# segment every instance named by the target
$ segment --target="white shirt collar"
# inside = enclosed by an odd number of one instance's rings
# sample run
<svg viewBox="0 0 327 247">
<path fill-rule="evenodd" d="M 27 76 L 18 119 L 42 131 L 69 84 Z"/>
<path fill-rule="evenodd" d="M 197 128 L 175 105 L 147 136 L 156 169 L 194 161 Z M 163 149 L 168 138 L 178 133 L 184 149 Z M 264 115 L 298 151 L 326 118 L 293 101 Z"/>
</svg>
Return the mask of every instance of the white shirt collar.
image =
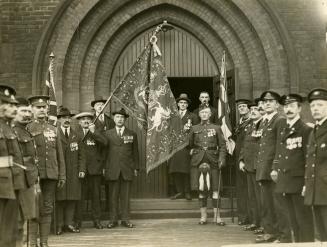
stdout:
<svg viewBox="0 0 327 247">
<path fill-rule="evenodd" d="M 316 124 L 321 126 L 327 119 L 327 117 L 326 117 L 321 120 L 316 122 Z"/>
<path fill-rule="evenodd" d="M 257 120 L 253 121 L 254 124 L 257 124 L 260 120 L 264 119 L 262 117 Z"/>
<path fill-rule="evenodd" d="M 278 113 L 276 112 L 272 112 L 274 113 L 266 114 L 264 117 L 264 119 L 267 119 L 269 123 L 273 117 Z"/>
<path fill-rule="evenodd" d="M 294 119 L 290 120 L 287 119 L 286 121 L 288 125 L 289 123 L 289 127 L 292 127 L 300 118 L 300 117 L 298 114 Z"/>
<path fill-rule="evenodd" d="M 116 126 L 116 130 L 118 134 L 119 131 L 123 131 L 121 132 L 124 133 L 125 127 L 125 126 L 120 127 L 120 128 Z"/>
<path fill-rule="evenodd" d="M 64 128 L 66 127 L 61 126 L 61 128 L 64 134 L 66 129 L 67 129 L 68 136 L 70 133 L 70 127 Z"/>
</svg>

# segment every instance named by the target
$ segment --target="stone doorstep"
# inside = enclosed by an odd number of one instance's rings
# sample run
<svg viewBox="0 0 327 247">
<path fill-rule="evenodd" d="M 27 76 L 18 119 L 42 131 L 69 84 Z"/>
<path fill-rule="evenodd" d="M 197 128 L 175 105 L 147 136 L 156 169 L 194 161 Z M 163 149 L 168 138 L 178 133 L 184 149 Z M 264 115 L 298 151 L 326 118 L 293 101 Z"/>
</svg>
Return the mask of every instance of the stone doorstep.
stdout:
<svg viewBox="0 0 327 247">
<path fill-rule="evenodd" d="M 242 244 L 224 245 L 220 247 L 269 247 L 273 246 L 286 247 L 327 247 L 327 242 L 311 242 L 307 243 L 279 243 L 273 244 L 275 243 L 259 244 Z"/>
</svg>

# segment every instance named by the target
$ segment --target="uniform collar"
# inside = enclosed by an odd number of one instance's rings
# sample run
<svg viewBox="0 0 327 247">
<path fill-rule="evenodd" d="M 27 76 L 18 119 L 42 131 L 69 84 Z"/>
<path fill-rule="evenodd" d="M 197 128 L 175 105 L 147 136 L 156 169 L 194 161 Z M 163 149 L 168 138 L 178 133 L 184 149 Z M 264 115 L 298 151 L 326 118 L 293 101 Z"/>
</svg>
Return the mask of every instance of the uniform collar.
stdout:
<svg viewBox="0 0 327 247">
<path fill-rule="evenodd" d="M 269 123 L 273 117 L 277 114 L 277 111 L 274 112 L 269 114 L 266 114 L 264 117 L 265 121 L 267 119 Z"/>
<path fill-rule="evenodd" d="M 323 124 L 327 119 L 327 117 L 326 117 L 321 120 L 316 122 L 316 125 L 322 126 Z"/>
<path fill-rule="evenodd" d="M 290 128 L 291 127 L 300 119 L 300 117 L 298 114 L 294 119 L 290 120 L 287 119 L 286 121 Z"/>
<path fill-rule="evenodd" d="M 208 120 L 206 121 L 201 121 L 201 125 L 206 125 L 210 124 L 210 121 Z"/>
</svg>

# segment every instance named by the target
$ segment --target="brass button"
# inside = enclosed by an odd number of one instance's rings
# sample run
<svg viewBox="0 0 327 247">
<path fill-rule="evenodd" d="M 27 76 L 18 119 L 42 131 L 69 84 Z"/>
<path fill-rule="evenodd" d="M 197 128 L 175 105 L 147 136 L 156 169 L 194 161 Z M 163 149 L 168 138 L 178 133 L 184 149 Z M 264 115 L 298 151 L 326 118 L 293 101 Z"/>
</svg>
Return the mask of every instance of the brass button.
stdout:
<svg viewBox="0 0 327 247">
<path fill-rule="evenodd" d="M 316 175 L 312 174 L 312 178 L 316 177 L 314 176 Z"/>
<path fill-rule="evenodd" d="M 312 164 L 313 169 L 315 166 L 315 164 Z"/>
</svg>

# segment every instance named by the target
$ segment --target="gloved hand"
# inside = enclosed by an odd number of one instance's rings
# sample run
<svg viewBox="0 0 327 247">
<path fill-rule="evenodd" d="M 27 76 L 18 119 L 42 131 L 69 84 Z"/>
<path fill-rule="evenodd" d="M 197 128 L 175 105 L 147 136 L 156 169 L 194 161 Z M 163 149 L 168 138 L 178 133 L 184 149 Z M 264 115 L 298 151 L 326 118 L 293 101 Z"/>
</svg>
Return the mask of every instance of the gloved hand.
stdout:
<svg viewBox="0 0 327 247">
<path fill-rule="evenodd" d="M 57 187 L 60 189 L 64 187 L 66 181 L 63 179 L 59 179 L 58 184 L 57 182 Z"/>
<path fill-rule="evenodd" d="M 85 172 L 79 172 L 79 178 L 84 178 L 85 176 Z"/>
<path fill-rule="evenodd" d="M 270 175 L 273 181 L 276 182 L 278 178 L 278 172 L 274 170 L 272 171 L 271 171 Z"/>
</svg>

